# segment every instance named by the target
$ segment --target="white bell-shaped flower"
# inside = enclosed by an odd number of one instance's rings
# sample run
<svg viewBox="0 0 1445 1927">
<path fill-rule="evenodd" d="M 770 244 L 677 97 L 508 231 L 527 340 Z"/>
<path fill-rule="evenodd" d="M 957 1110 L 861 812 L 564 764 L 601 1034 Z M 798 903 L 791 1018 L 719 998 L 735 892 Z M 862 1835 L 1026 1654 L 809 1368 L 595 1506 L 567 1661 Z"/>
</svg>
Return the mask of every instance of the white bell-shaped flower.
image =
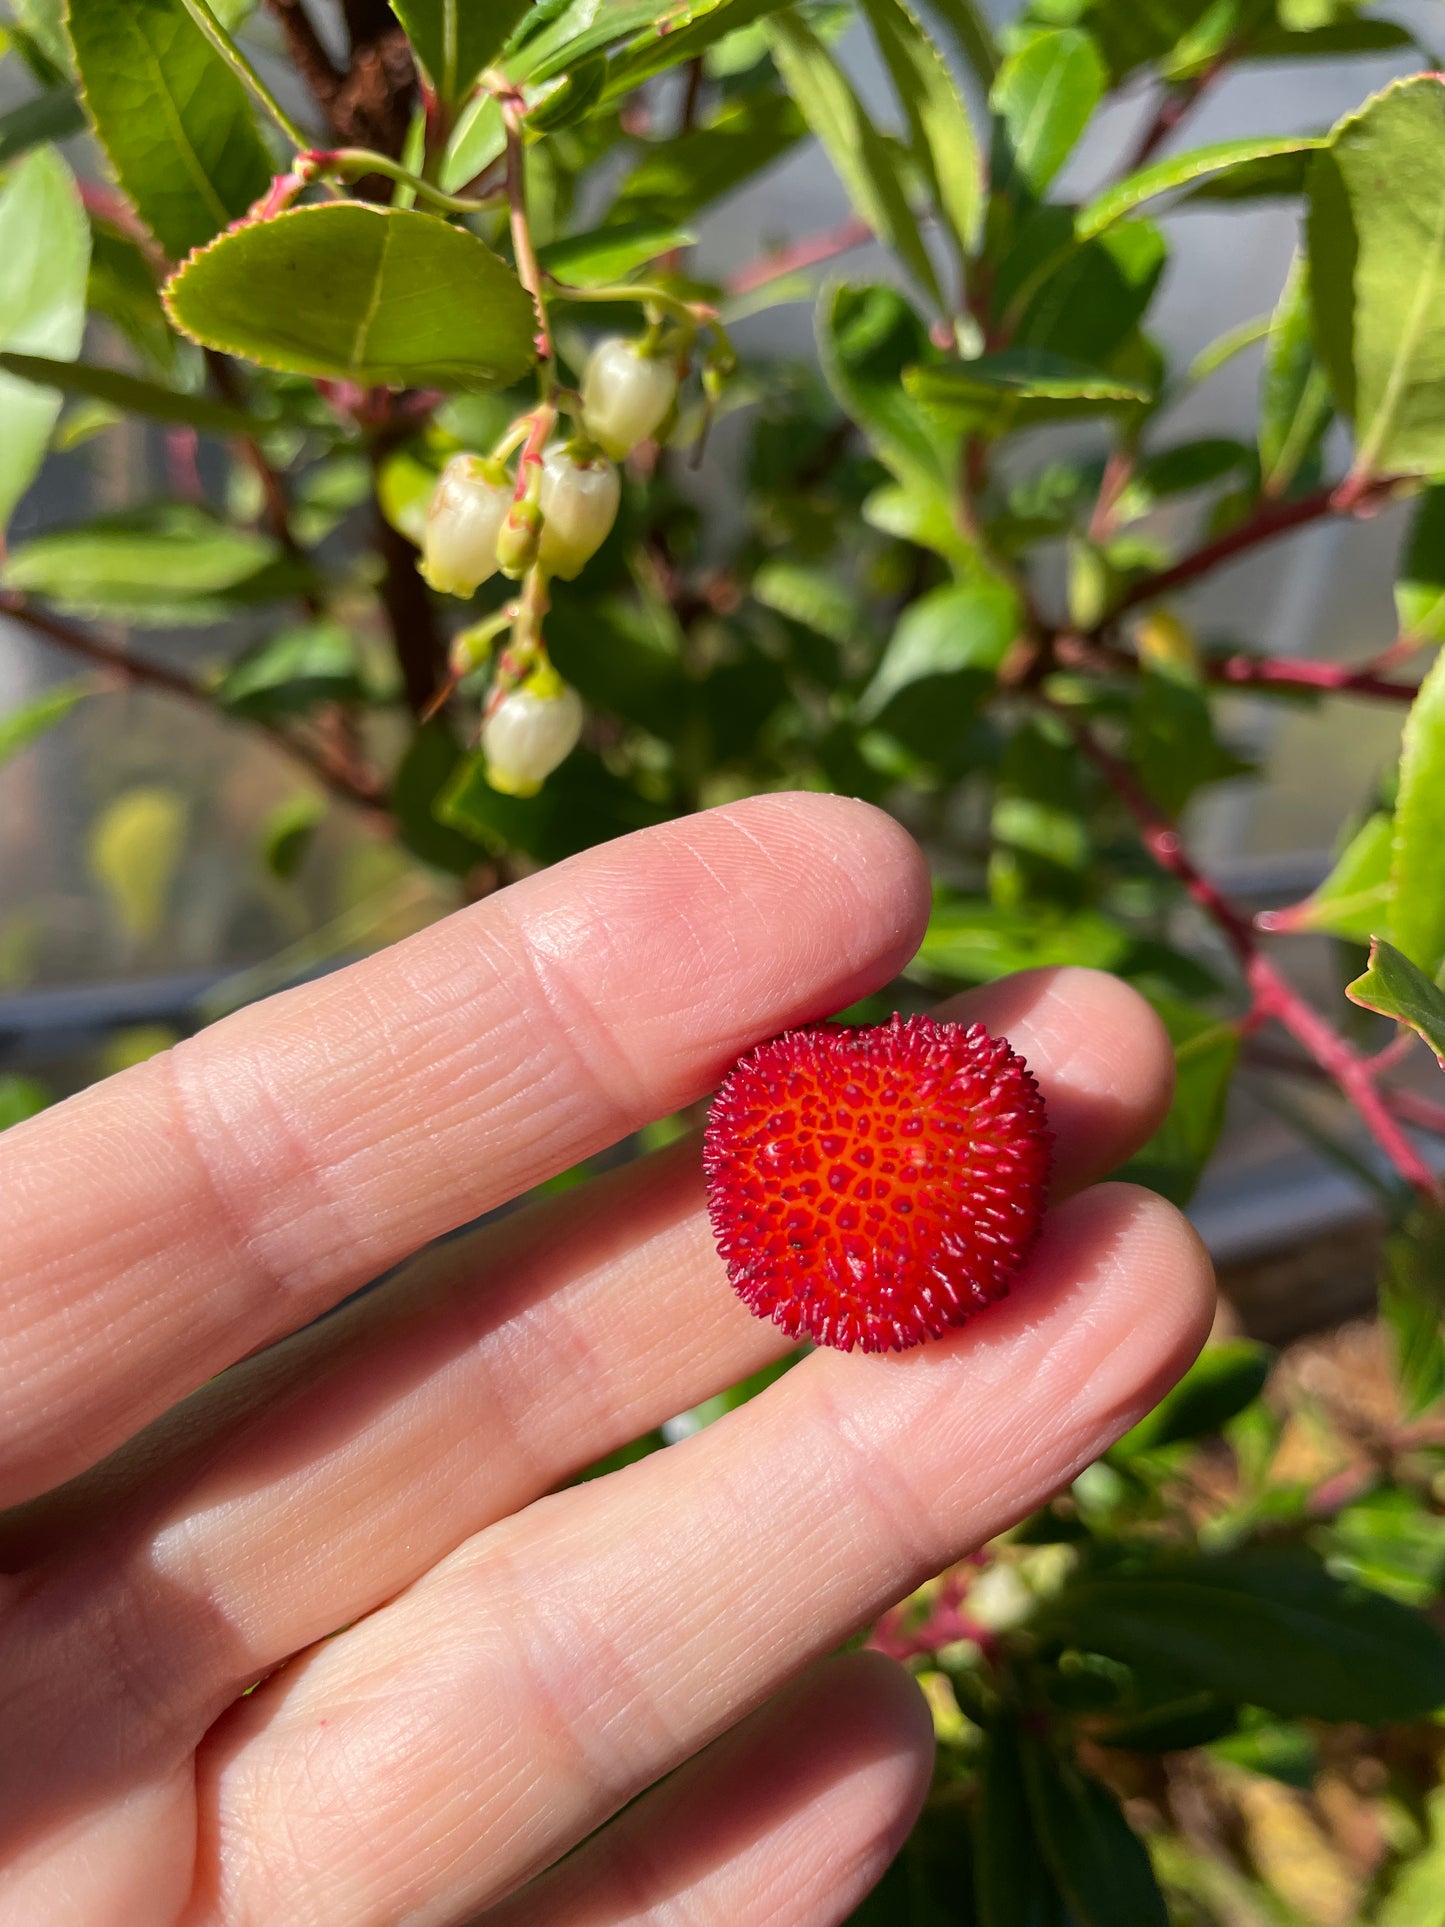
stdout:
<svg viewBox="0 0 1445 1927">
<path fill-rule="evenodd" d="M 465 452 L 452 458 L 442 473 L 427 512 L 421 572 L 431 587 L 441 592 L 467 598 L 497 569 L 497 537 L 512 501 L 512 484 L 501 464 Z"/>
<path fill-rule="evenodd" d="M 679 387 L 676 372 L 670 359 L 642 353 L 639 341 L 612 336 L 596 346 L 586 366 L 582 389 L 584 425 L 588 433 L 616 460 L 623 460 L 637 445 L 653 436 L 673 405 Z"/>
<path fill-rule="evenodd" d="M 526 684 L 508 693 L 482 726 L 481 745 L 486 758 L 488 784 L 498 791 L 520 797 L 535 795 L 552 772 L 566 759 L 578 742 L 585 714 L 580 696 L 548 667 Z"/>
<path fill-rule="evenodd" d="M 538 559 L 548 572 L 571 581 L 581 570 L 610 533 L 616 518 L 620 499 L 620 483 L 617 470 L 604 455 L 580 461 L 568 445 L 555 443 L 545 452 L 538 500 L 543 519 Z"/>
</svg>

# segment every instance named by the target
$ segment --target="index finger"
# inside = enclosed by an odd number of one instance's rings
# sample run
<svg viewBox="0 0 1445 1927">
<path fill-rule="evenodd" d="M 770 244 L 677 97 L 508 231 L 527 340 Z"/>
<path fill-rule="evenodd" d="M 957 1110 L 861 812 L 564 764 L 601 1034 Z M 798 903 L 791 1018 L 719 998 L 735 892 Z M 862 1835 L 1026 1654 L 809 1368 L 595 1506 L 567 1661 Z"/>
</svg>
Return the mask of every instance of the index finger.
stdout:
<svg viewBox="0 0 1445 1927">
<path fill-rule="evenodd" d="M 825 1014 L 888 980 L 917 946 L 927 914 L 927 876 L 915 845 L 889 817 L 846 798 L 767 796 L 647 831 L 570 860 L 320 983 L 275 998 L 7 1133 L 0 1147 L 0 1215 L 10 1242 L 0 1320 L 0 1506 L 14 1503 L 74 1475 L 228 1363 L 315 1316 L 418 1247 L 708 1090 L 741 1050 L 760 1037 Z"/>
</svg>

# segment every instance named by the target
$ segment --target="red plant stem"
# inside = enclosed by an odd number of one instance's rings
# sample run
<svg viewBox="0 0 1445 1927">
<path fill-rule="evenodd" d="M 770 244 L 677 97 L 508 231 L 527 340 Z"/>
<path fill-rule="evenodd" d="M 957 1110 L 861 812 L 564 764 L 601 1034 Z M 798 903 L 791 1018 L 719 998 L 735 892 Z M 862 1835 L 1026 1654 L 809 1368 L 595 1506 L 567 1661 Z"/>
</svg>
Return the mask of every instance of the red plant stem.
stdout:
<svg viewBox="0 0 1445 1927">
<path fill-rule="evenodd" d="M 195 428 L 182 424 L 169 424 L 164 435 L 168 479 L 173 493 L 185 502 L 198 503 L 204 501 L 204 490 L 198 466 L 199 439 Z"/>
<path fill-rule="evenodd" d="M 1445 1104 L 1408 1089 L 1394 1089 L 1384 1093 L 1385 1100 L 1394 1114 L 1404 1120 L 1437 1136 L 1445 1137 Z"/>
<path fill-rule="evenodd" d="M 1335 514 L 1362 515 L 1389 498 L 1396 485 L 1395 477 L 1385 477 L 1359 485 L 1349 482 L 1320 488 L 1291 502 L 1266 502 L 1241 524 L 1182 558 L 1171 567 L 1136 582 L 1108 615 L 1106 622 L 1146 602 L 1153 601 L 1212 572 L 1215 568 L 1269 541 Z"/>
<path fill-rule="evenodd" d="M 543 362 L 550 364 L 553 359 L 553 346 L 549 321 L 542 292 L 542 278 L 531 233 L 525 194 L 525 149 L 522 130 L 522 111 L 519 102 L 504 99 L 502 110 L 506 134 L 506 187 L 510 208 L 510 223 L 518 278 L 533 300 L 537 321 L 536 345 Z"/>
<path fill-rule="evenodd" d="M 1272 1019 L 1287 1030 L 1350 1099 L 1398 1174 L 1430 1205 L 1442 1201 L 1438 1181 L 1398 1123 L 1377 1086 L 1375 1068 L 1260 954 L 1250 922 L 1191 860 L 1174 825 L 1157 808 L 1130 771 L 1081 724 L 1051 702 L 1052 712 L 1062 716 L 1078 745 L 1134 819 L 1146 849 L 1159 867 L 1175 878 L 1224 935 L 1236 955 L 1253 1000 L 1242 1027 L 1249 1031 Z"/>
<path fill-rule="evenodd" d="M 1272 539 L 1326 517 L 1333 511 L 1334 489 L 1321 488 L 1292 502 L 1265 504 L 1240 525 L 1182 558 L 1175 564 L 1134 584 L 1113 611 L 1120 614 L 1142 603 L 1156 599 L 1211 572 L 1214 568 Z"/>
<path fill-rule="evenodd" d="M 905 1630 L 901 1623 L 902 1607 L 895 1607 L 877 1622 L 868 1641 L 869 1646 L 901 1663 L 914 1658 L 934 1655 L 940 1648 L 965 1639 L 978 1646 L 986 1656 L 997 1644 L 997 1635 L 967 1612 L 964 1604 L 965 1582 L 955 1572 L 945 1578 L 939 1596 L 932 1604 L 924 1620 L 913 1630 Z"/>
<path fill-rule="evenodd" d="M 819 264 L 866 243 L 873 238 L 872 228 L 859 217 L 853 217 L 834 228 L 806 237 L 765 254 L 730 277 L 726 285 L 727 294 L 735 299 L 787 275 Z"/>
<path fill-rule="evenodd" d="M 82 659 L 137 686 L 158 691 L 217 715 L 219 707 L 207 689 L 181 672 L 115 648 L 68 623 L 32 607 L 14 592 L 0 592 L 0 612 Z M 253 725 L 336 794 L 372 812 L 385 808 L 385 788 L 379 776 L 362 764 L 351 765 L 322 750 L 315 752 L 279 726 L 260 723 Z"/>
<path fill-rule="evenodd" d="M 1120 178 L 1125 178 L 1147 164 L 1161 145 L 1175 133 L 1208 89 L 1214 84 L 1233 56 L 1234 49 L 1230 48 L 1221 53 L 1205 70 L 1183 85 L 1168 89 L 1160 99 L 1153 117 L 1139 142 L 1120 171 Z"/>
<path fill-rule="evenodd" d="M 1414 685 L 1390 681 L 1368 670 L 1322 661 L 1237 655 L 1207 662 L 1204 673 L 1208 681 L 1234 686 L 1270 689 L 1297 688 L 1352 695 L 1409 704 L 1418 693 Z"/>
</svg>

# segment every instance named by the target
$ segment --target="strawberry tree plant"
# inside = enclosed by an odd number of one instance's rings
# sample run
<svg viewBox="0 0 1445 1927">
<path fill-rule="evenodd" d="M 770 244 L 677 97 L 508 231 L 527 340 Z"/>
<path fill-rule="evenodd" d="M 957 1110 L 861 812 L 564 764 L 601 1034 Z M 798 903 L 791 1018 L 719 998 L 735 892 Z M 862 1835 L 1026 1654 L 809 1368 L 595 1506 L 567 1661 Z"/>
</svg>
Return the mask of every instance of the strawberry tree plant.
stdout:
<svg viewBox="0 0 1445 1927">
<path fill-rule="evenodd" d="M 1290 1474 L 1259 1347 L 1214 1347 L 1161 1408 L 1046 1511 L 891 1615 L 871 1636 L 924 1675 L 942 1736 L 937 1787 L 921 1826 L 860 1920 L 918 1926 L 1344 1920 L 1435 1927 L 1445 1887 L 1442 1452 L 1445 1102 L 1398 1078 L 1411 1039 L 1445 1050 L 1445 527 L 1445 82 L 1424 70 L 1372 96 L 1332 129 L 1188 146 L 1190 110 L 1239 68 L 1376 52 L 1433 65 L 1389 10 L 1334 0 L 1036 0 L 997 32 L 972 0 L 786 4 L 781 0 L 346 0 L 325 14 L 298 0 L 12 0 L 4 55 L 20 101 L 0 118 L 0 515 L 13 516 L 65 421 L 158 423 L 174 488 L 159 501 L 142 478 L 121 513 L 19 534 L 5 554 L 0 610 L 77 667 L 77 677 L 0 720 L 0 757 L 130 684 L 252 730 L 370 836 L 394 843 L 461 898 L 610 837 L 753 789 L 834 787 L 898 810 L 936 859 L 937 910 L 916 965 L 871 1018 L 1026 965 L 1074 960 L 1120 971 L 1155 1001 L 1177 1046 L 1175 1108 L 1129 1174 L 1184 1202 L 1212 1152 L 1236 1069 L 1335 1090 L 1392 1221 L 1381 1300 L 1397 1345 L 1399 1411 L 1323 1486 Z M 1308 900 L 1251 919 L 1191 853 L 1190 803 L 1242 767 L 1219 704 L 1233 690 L 1271 701 L 1385 704 L 1403 721 L 1399 758 L 1342 832 L 1337 866 Z M 1289 657 L 1192 633 L 1189 588 L 1299 529 L 1395 508 L 1400 528 L 1396 641 L 1357 663 Z M 1237 324 L 1188 368 L 1172 367 L 1149 323 L 1181 207 L 1293 203 L 1299 241 L 1275 311 Z M 811 137 L 825 150 L 854 208 L 849 220 L 717 276 L 692 224 Z M 1347 1912 L 1310 1912 L 1247 1824 L 1246 1776 L 1304 1801 L 1343 1785 L 1370 1824 L 1344 1868 Z M 1247 350 L 1263 351 L 1256 438 L 1182 436 L 1177 407 Z M 1064 169 L 1101 106 L 1120 93 L 1146 100 L 1143 124 L 1091 197 L 1069 198 Z M 773 302 L 816 301 L 817 364 L 799 368 L 736 347 L 738 326 Z M 1352 998 L 1304 995 L 1278 938 L 1307 932 L 1337 940 Z M 743 517 L 710 518 L 709 425 L 724 413 L 744 452 Z M 864 108 L 838 45 L 856 26 L 893 89 L 884 120 Z M 308 806 L 269 839 L 279 875 L 303 865 L 320 816 Z M 862 279 L 847 257 L 876 240 L 890 267 Z M 178 656 L 156 633 L 177 622 L 201 637 Z M 38 1099 L 6 1086 L 7 1118 Z"/>
</svg>

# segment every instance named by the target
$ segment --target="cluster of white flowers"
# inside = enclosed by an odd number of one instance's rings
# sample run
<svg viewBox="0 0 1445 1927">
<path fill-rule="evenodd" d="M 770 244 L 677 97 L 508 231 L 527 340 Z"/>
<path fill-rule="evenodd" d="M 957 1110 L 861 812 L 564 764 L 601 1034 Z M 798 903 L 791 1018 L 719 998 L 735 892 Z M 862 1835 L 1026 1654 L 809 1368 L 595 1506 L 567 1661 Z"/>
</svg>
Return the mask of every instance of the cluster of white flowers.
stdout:
<svg viewBox="0 0 1445 1927">
<path fill-rule="evenodd" d="M 647 343 L 614 336 L 600 343 L 589 358 L 581 393 L 581 434 L 546 446 L 534 485 L 519 489 L 504 460 L 465 452 L 454 456 L 443 471 L 427 510 L 421 572 L 431 587 L 442 593 L 468 598 L 499 569 L 516 580 L 538 568 L 545 576 L 573 580 L 612 532 L 620 502 L 618 463 L 662 427 L 675 403 L 679 381 L 673 361 L 650 351 Z M 488 711 L 481 738 L 490 784 L 510 794 L 533 795 L 576 745 L 583 721 L 582 700 L 558 678 L 544 654 L 539 667 Z"/>
</svg>

